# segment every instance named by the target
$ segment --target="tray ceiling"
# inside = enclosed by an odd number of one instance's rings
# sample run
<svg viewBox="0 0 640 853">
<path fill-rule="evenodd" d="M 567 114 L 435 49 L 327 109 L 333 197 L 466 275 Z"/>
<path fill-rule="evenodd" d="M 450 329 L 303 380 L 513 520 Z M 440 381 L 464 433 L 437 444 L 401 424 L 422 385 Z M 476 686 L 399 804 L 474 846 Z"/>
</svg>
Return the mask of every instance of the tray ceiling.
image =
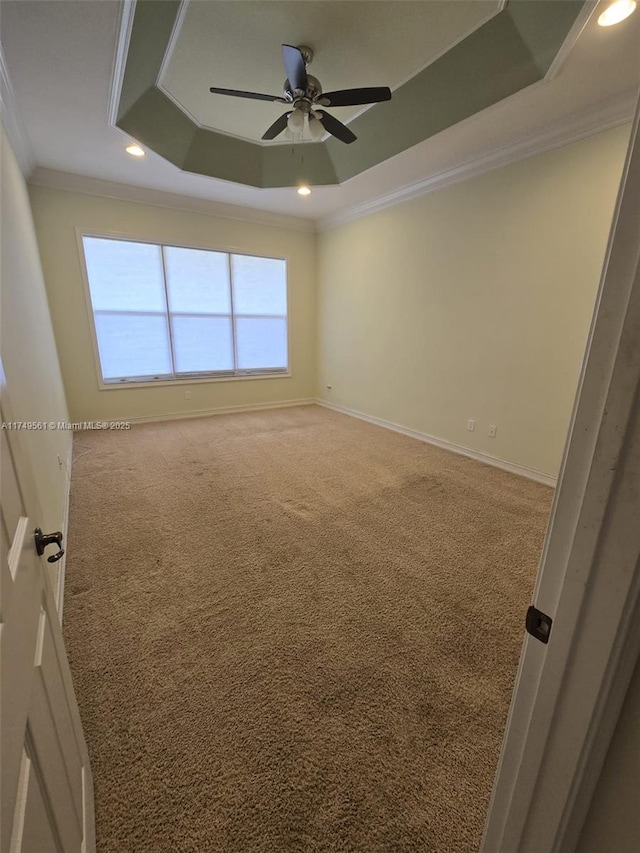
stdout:
<svg viewBox="0 0 640 853">
<path fill-rule="evenodd" d="M 339 184 L 544 78 L 584 3 L 580 0 L 544 4 L 533 0 L 511 0 L 510 4 L 481 2 L 250 2 L 234 3 L 137 0 L 117 113 L 116 125 L 183 170 L 256 187 L 285 187 L 307 182 L 316 186 Z M 320 143 L 302 142 L 266 145 L 256 140 L 283 106 L 210 95 L 207 87 L 214 85 L 280 94 L 283 77 L 280 43 L 309 44 L 317 52 L 311 71 L 321 78 L 325 90 L 362 85 L 390 85 L 395 88 L 392 101 L 353 111 L 349 123 L 359 139 L 349 147 L 332 138 Z M 350 110 L 335 110 L 344 122 Z"/>
<path fill-rule="evenodd" d="M 431 0 L 357 2 L 305 2 L 248 0 L 242 3 L 218 2 L 188 2 L 183 5 L 158 78 L 158 86 L 199 126 L 258 142 L 266 128 L 284 111 L 281 104 L 239 100 L 209 93 L 210 86 L 281 95 L 285 78 L 280 47 L 281 43 L 310 45 L 316 53 L 308 72 L 319 78 L 325 91 L 368 86 L 389 86 L 394 90 L 501 10 L 499 0 Z M 336 109 L 335 115 L 346 124 L 367 108 L 353 107 Z M 291 139 L 278 138 L 274 144 L 291 144 Z"/>
<path fill-rule="evenodd" d="M 579 138 L 631 120 L 640 83 L 640 12 L 616 27 L 601 28 L 596 20 L 610 0 L 585 6 L 545 78 L 443 130 L 339 184 L 313 187 L 312 195 L 302 198 L 288 187 L 266 189 L 185 170 L 147 147 L 147 157 L 135 159 L 124 151 L 131 137 L 113 124 L 120 88 L 113 61 L 126 47 L 119 38 L 121 17 L 128 14 L 129 1 L 113 0 L 1 0 L 0 37 L 6 63 L 0 70 L 7 74 L 14 94 L 3 117 L 20 121 L 9 126 L 11 142 L 32 182 L 82 192 L 90 192 L 239 218 L 305 228 L 317 223 L 334 223 L 466 176 Z M 291 146 L 269 146 L 291 156 Z M 365 139 L 362 135 L 356 144 L 341 147 L 349 152 Z M 351 127 L 367 117 L 367 113 L 351 121 Z M 311 69 L 320 67 L 320 53 Z"/>
</svg>

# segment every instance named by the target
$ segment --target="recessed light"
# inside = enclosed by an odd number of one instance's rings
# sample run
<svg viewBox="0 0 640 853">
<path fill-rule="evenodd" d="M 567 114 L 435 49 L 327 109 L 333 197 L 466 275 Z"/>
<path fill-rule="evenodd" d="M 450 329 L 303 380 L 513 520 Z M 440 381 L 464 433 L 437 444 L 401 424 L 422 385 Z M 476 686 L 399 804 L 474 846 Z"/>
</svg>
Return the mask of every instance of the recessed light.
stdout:
<svg viewBox="0 0 640 853">
<path fill-rule="evenodd" d="M 311 189 L 307 186 L 300 186 L 297 191 L 300 196 L 309 196 L 311 193 Z"/>
<path fill-rule="evenodd" d="M 614 25 L 624 20 L 632 14 L 635 10 L 637 5 L 636 0 L 616 0 L 598 17 L 598 25 L 605 27 Z"/>
<path fill-rule="evenodd" d="M 135 157 L 141 157 L 145 156 L 145 152 L 139 145 L 135 144 L 131 144 L 126 147 L 126 152 Z"/>
</svg>

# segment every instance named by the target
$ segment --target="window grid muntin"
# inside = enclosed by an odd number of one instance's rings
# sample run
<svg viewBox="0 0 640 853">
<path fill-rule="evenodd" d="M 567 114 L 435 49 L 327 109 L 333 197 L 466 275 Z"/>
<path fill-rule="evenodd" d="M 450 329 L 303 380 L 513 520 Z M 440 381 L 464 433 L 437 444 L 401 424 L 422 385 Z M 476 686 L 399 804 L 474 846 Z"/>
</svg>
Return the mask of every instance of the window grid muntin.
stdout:
<svg viewBox="0 0 640 853">
<path fill-rule="evenodd" d="M 169 310 L 169 302 L 166 265 L 165 252 L 165 246 L 161 243 L 160 246 L 165 303 L 170 352 L 173 371 L 175 377 L 176 360 L 174 344 L 173 326 L 172 321 L 172 316 Z"/>
<path fill-rule="evenodd" d="M 237 334 L 235 319 L 234 294 L 232 263 L 232 255 L 229 251 L 227 254 L 228 277 L 230 292 L 230 304 L 232 333 L 232 347 L 233 353 L 234 369 L 238 370 Z"/>
<path fill-rule="evenodd" d="M 288 266 L 286 257 L 267 256 L 235 250 L 214 249 L 169 243 L 163 243 L 139 238 L 133 239 L 125 235 L 86 233 L 77 231 L 82 249 L 87 288 L 91 309 L 95 340 L 101 379 L 104 385 L 119 385 L 162 382 L 216 379 L 227 379 L 285 375 L 289 375 L 289 355 Z M 102 309 L 94 309 L 85 251 L 85 238 L 93 238 L 114 242 L 118 241 L 156 246 L 161 249 L 163 282 L 170 353 L 173 369 L 171 374 L 153 374 L 105 378 L 103 373 L 95 321 L 96 314 L 111 314 L 119 316 L 163 316 L 162 312 L 146 311 L 122 311 Z M 173 312 L 169 311 L 168 290 L 165 257 L 164 253 L 166 248 L 183 248 L 226 255 L 229 268 L 230 314 L 205 314 L 186 312 Z M 234 366 L 234 370 L 186 372 L 176 371 L 171 320 L 174 313 L 178 316 L 205 318 L 212 317 L 229 318 L 231 322 Z M 285 303 L 287 314 L 236 314 L 234 308 L 232 256 L 249 257 L 267 260 L 277 260 L 285 263 Z M 236 322 L 236 317 L 242 319 L 281 319 L 285 321 L 285 334 L 286 364 L 274 367 L 238 368 Z"/>
</svg>

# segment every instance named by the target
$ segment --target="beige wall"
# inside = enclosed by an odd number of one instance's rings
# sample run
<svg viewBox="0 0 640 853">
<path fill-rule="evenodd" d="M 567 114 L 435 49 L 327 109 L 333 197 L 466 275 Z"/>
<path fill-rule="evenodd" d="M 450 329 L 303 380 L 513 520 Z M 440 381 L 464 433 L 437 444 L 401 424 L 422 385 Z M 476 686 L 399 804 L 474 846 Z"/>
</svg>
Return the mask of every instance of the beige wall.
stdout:
<svg viewBox="0 0 640 853">
<path fill-rule="evenodd" d="M 54 328 L 72 420 L 117 419 L 158 416 L 309 398 L 315 394 L 315 235 L 311 233 L 233 220 L 166 208 L 33 186 L 30 192 Z M 197 246 L 287 256 L 288 266 L 291 377 L 165 385 L 164 386 L 99 390 L 75 227 L 102 232 L 112 232 L 128 236 Z M 185 390 L 191 391 L 191 400 L 185 399 Z"/>
<path fill-rule="evenodd" d="M 629 131 L 625 125 L 575 144 L 448 187 L 319 235 L 316 261 L 316 238 L 313 234 L 89 195 L 32 186 L 31 199 L 70 414 L 73 420 L 159 416 L 308 398 L 314 396 L 552 476 L 557 473 L 594 302 Z M 75 227 L 157 240 L 289 256 L 292 377 L 104 390 L 98 387 Z M 465 429 L 469 418 L 476 419 L 475 433 Z M 497 437 L 488 437 L 489 424 L 497 425 Z"/>
<path fill-rule="evenodd" d="M 329 401 L 549 475 L 557 475 L 594 303 L 630 127 L 626 125 L 423 196 L 321 234 L 318 247 L 318 397 Z M 497 437 L 488 438 L 488 425 L 497 424 Z M 469 418 L 476 420 L 476 432 L 466 431 Z"/>
<path fill-rule="evenodd" d="M 68 415 L 49 313 L 26 185 L 5 134 L 0 130 L 1 161 L 0 166 L 0 236 L 1 252 L 0 275 L 0 354 L 7 382 L 11 419 L 28 422 L 67 422 Z M 18 441 L 33 475 L 37 500 L 39 504 L 38 519 L 33 522 L 47 531 L 56 531 L 63 526 L 68 489 L 66 468 L 71 442 L 71 433 L 66 431 L 20 430 Z M 63 463 L 62 468 L 58 462 L 58 455 Z"/>
<path fill-rule="evenodd" d="M 636 853 L 640 847 L 640 663 L 638 660 L 621 712 L 580 838 L 576 853 L 603 853 L 608 850 L 614 853 Z"/>
</svg>

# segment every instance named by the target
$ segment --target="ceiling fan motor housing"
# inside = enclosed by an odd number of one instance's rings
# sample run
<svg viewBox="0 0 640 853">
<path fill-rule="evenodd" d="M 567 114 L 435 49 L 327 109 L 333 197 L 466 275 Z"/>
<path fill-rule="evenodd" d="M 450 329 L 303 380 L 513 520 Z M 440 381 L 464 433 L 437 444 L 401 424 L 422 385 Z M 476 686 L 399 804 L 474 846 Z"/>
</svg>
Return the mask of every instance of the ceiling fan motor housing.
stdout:
<svg viewBox="0 0 640 853">
<path fill-rule="evenodd" d="M 298 93 L 302 90 L 294 90 L 291 86 L 289 79 L 285 80 L 283 89 L 284 97 L 294 102 L 305 101 L 312 102 L 322 94 L 322 87 L 320 81 L 312 75 L 307 75 L 308 84 L 306 90 L 301 94 Z"/>
<path fill-rule="evenodd" d="M 312 62 L 314 55 L 313 49 L 306 45 L 298 45 L 297 48 L 302 56 L 302 57 L 306 67 Z"/>
</svg>

